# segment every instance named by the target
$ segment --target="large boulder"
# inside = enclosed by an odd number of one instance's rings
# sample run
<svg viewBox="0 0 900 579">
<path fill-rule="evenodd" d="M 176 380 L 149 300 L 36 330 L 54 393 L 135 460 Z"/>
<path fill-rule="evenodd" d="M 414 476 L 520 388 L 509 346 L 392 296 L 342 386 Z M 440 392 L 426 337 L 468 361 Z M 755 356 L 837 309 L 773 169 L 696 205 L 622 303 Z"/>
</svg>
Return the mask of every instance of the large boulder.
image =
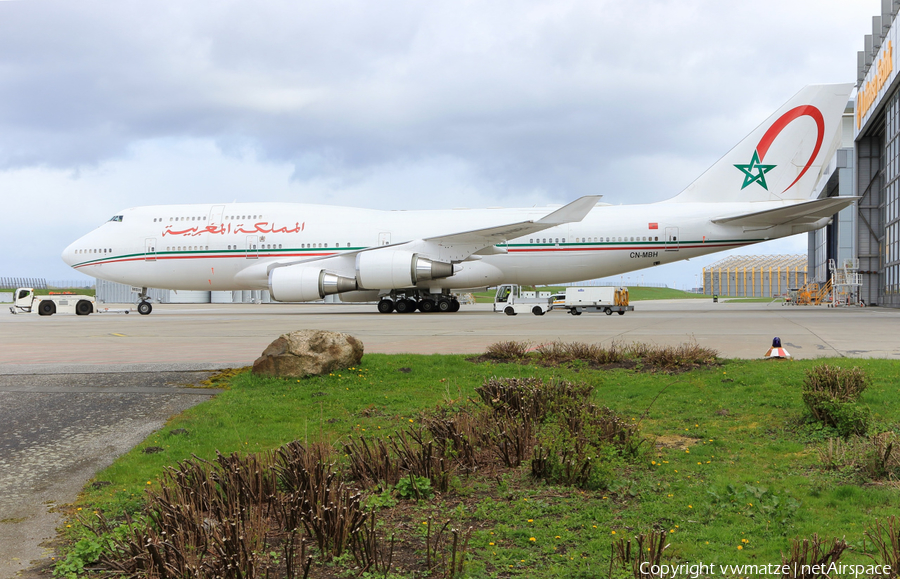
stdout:
<svg viewBox="0 0 900 579">
<path fill-rule="evenodd" d="M 276 376 L 301 377 L 325 374 L 360 364 L 364 349 L 362 342 L 350 335 L 336 332 L 317 330 L 301 330 L 282 335 L 270 344 L 253 364 L 253 374 Z"/>
</svg>

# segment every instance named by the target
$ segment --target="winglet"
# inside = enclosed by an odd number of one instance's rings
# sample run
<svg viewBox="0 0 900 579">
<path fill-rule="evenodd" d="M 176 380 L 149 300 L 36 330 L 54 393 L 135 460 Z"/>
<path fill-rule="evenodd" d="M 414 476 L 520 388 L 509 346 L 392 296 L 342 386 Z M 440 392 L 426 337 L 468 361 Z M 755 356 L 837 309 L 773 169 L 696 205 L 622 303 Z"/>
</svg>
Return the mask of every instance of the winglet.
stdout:
<svg viewBox="0 0 900 579">
<path fill-rule="evenodd" d="M 587 215 L 600 199 L 603 195 L 591 195 L 584 196 L 564 206 L 536 221 L 536 223 L 541 224 L 554 225 L 581 221 Z"/>
</svg>

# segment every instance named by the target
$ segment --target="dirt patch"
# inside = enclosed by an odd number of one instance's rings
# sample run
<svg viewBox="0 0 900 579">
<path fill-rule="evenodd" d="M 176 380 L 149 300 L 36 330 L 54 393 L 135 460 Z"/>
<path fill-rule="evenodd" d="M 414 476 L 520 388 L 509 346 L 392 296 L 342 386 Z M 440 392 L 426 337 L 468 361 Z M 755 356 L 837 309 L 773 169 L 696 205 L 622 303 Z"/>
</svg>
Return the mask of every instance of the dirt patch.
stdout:
<svg viewBox="0 0 900 579">
<path fill-rule="evenodd" d="M 660 449 L 664 448 L 682 450 L 686 450 L 701 440 L 699 439 L 676 435 L 665 435 L 657 437 L 657 438 L 654 444 L 655 448 Z"/>
</svg>

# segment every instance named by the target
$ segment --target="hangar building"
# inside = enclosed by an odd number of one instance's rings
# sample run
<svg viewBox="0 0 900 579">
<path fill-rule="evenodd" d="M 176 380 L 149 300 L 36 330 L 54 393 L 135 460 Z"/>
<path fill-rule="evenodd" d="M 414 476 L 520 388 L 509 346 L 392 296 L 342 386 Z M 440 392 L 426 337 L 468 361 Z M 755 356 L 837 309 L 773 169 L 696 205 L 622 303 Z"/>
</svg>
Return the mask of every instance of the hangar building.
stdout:
<svg viewBox="0 0 900 579">
<path fill-rule="evenodd" d="M 775 297 L 787 294 L 788 290 L 803 287 L 807 281 L 807 257 L 802 255 L 738 255 L 727 257 L 703 268 L 703 294 L 749 297 Z"/>
<path fill-rule="evenodd" d="M 898 19 L 900 0 L 882 0 L 881 14 L 874 16 L 872 34 L 864 36 L 864 50 L 858 53 L 857 96 L 845 115 L 844 140 L 820 186 L 819 196 L 854 195 L 861 197 L 856 205 L 841 211 L 827 228 L 809 234 L 809 262 L 810 280 L 821 283 L 830 279 L 829 260 L 839 268 L 847 264 L 855 266 L 859 274 L 859 296 L 869 305 L 900 307 L 900 79 L 898 75 L 897 46 L 900 35 Z"/>
</svg>

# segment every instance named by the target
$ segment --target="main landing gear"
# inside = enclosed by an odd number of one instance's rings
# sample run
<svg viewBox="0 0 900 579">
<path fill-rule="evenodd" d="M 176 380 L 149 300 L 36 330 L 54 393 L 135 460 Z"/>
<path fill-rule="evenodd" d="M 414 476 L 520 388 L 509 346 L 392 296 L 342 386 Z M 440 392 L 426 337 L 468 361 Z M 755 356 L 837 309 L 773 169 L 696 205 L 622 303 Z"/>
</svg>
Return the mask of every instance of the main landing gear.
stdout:
<svg viewBox="0 0 900 579">
<path fill-rule="evenodd" d="M 412 313 L 418 311 L 429 313 L 434 312 L 457 312 L 460 308 L 460 303 L 454 296 L 447 294 L 436 294 L 415 292 L 398 294 L 392 292 L 391 296 L 385 296 L 379 301 L 377 308 L 380 313 L 390 313 L 395 311 L 399 313 Z"/>
<path fill-rule="evenodd" d="M 140 315 L 149 315 L 152 311 L 152 306 L 149 300 L 150 300 L 147 294 L 147 288 L 143 287 L 138 297 L 139 301 L 137 306 L 137 310 Z"/>
</svg>

